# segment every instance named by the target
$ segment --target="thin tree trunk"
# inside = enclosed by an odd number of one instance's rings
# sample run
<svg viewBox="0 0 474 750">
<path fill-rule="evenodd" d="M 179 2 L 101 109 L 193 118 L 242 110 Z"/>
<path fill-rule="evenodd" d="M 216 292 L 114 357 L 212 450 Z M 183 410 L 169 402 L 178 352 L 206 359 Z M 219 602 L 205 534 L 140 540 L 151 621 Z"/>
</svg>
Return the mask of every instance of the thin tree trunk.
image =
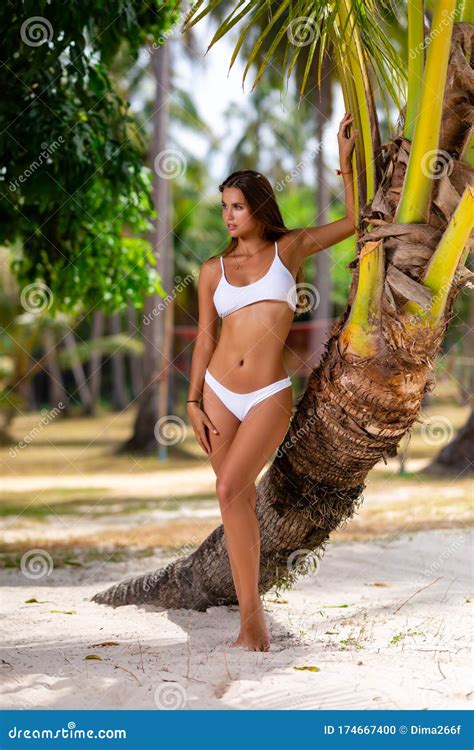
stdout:
<svg viewBox="0 0 474 750">
<path fill-rule="evenodd" d="M 172 324 L 173 306 L 170 301 L 166 302 L 158 295 L 152 295 L 145 300 L 144 319 L 147 323 L 143 328 L 144 347 L 143 364 L 143 388 L 138 404 L 138 410 L 132 438 L 126 443 L 125 449 L 148 453 L 155 452 L 159 446 L 155 433 L 155 429 L 158 419 L 167 413 L 167 372 Z M 170 218 L 170 180 L 168 175 L 164 175 L 166 160 L 160 156 L 166 147 L 169 116 L 170 59 L 170 44 L 168 43 L 151 51 L 151 64 L 156 83 L 154 126 L 151 154 L 151 159 L 154 176 L 153 189 L 154 203 L 159 218 L 155 222 L 155 233 L 152 241 L 159 271 L 162 278 L 162 285 L 168 294 L 172 287 L 172 264 L 169 226 Z"/>
<path fill-rule="evenodd" d="M 67 392 L 64 385 L 61 369 L 58 362 L 56 349 L 57 344 L 54 332 L 51 328 L 45 327 L 43 333 L 43 340 L 45 352 L 46 368 L 48 373 L 49 399 L 54 406 L 60 403 L 64 405 L 63 415 L 65 413 L 69 403 Z"/>
<path fill-rule="evenodd" d="M 141 392 L 143 387 L 143 371 L 142 369 L 143 361 L 142 357 L 130 353 L 129 358 L 130 372 L 133 398 L 137 398 Z M 137 318 L 137 312 L 134 306 L 129 304 L 126 311 L 127 327 L 129 336 L 136 338 L 141 337 L 141 333 L 138 327 Z"/>
<path fill-rule="evenodd" d="M 112 401 L 114 409 L 121 411 L 127 407 L 129 400 L 127 392 L 125 370 L 125 359 L 123 354 L 118 350 L 111 355 L 112 385 Z M 121 333 L 121 317 L 120 313 L 116 312 L 109 317 L 109 333 L 113 335 L 117 335 Z"/>
<path fill-rule="evenodd" d="M 358 238 L 358 258 L 350 265 L 354 271 L 347 309 L 333 327 L 322 362 L 310 376 L 306 390 L 297 401 L 288 432 L 257 487 L 257 511 L 261 540 L 259 593 L 290 585 L 305 568 L 309 549 L 313 558 L 322 556 L 331 532 L 347 522 L 359 508 L 367 474 L 379 461 L 396 455 L 400 441 L 418 419 L 423 394 L 434 386 L 433 363 L 442 343 L 455 297 L 472 274 L 459 262 L 442 313 L 442 320 L 433 328 L 411 325 L 403 310 L 408 299 L 419 303 L 430 296 L 421 279 L 465 187 L 473 180 L 474 170 L 454 156 L 453 169 L 433 186 L 434 209 L 427 224 L 393 224 L 411 144 L 399 133 L 387 146 L 382 182 L 371 204 L 363 208 L 361 220 L 374 229 Z M 93 601 L 114 606 L 150 602 L 159 607 L 205 610 L 208 606 L 237 603 L 221 525 L 213 531 L 190 556 L 173 561 L 164 568 L 120 583 L 94 596 Z M 444 108 L 445 121 L 439 148 L 458 156 L 470 127 L 465 108 L 473 103 L 466 74 L 461 71 L 473 48 L 472 27 L 460 23 L 453 36 L 452 51 Z M 351 352 L 347 344 L 347 323 L 358 289 L 360 264 L 377 263 L 377 245 L 384 238 L 384 258 L 380 305 L 373 322 L 377 346 L 375 354 L 363 357 Z M 457 78 L 456 90 L 451 83 Z"/>
<path fill-rule="evenodd" d="M 97 410 L 97 402 L 100 398 L 101 385 L 102 379 L 102 352 L 93 350 L 89 362 L 89 374 L 88 381 L 91 394 L 91 414 L 95 414 Z M 103 311 L 99 310 L 94 313 L 92 317 L 91 337 L 92 343 L 103 336 L 104 330 L 105 315 Z"/>
<path fill-rule="evenodd" d="M 86 414 L 90 414 L 92 406 L 92 399 L 90 390 L 87 381 L 83 366 L 76 352 L 76 342 L 72 331 L 69 330 L 64 337 L 64 345 L 71 355 L 71 368 L 77 387 L 78 392 Z"/>
<path fill-rule="evenodd" d="M 321 87 L 319 91 L 319 102 L 315 109 L 315 133 L 318 145 L 317 153 L 315 157 L 316 185 L 315 203 L 317 208 L 317 216 L 316 223 L 321 225 L 329 222 L 330 191 L 327 182 L 327 175 L 324 154 L 325 126 L 331 117 L 332 109 L 331 61 L 326 53 L 324 58 L 321 76 Z M 313 283 L 318 291 L 319 303 L 312 315 L 312 322 L 316 325 L 310 331 L 308 365 L 313 368 L 319 363 L 323 350 L 324 344 L 328 339 L 333 312 L 331 296 L 332 292 L 331 256 L 329 247 L 326 252 L 316 253 L 314 260 L 315 275 Z"/>
</svg>

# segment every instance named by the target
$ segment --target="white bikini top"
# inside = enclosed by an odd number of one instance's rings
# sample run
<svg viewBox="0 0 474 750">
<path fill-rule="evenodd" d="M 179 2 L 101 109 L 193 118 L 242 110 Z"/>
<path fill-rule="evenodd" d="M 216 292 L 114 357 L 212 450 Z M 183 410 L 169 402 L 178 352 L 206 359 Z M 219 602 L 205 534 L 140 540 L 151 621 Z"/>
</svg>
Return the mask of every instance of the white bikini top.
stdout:
<svg viewBox="0 0 474 750">
<path fill-rule="evenodd" d="M 242 286 L 236 286 L 229 283 L 225 276 L 222 255 L 220 259 L 222 274 L 213 297 L 214 305 L 220 317 L 222 318 L 241 308 L 256 302 L 266 300 L 281 300 L 287 302 L 291 309 L 295 312 L 297 303 L 297 294 L 295 281 L 289 270 L 279 258 L 277 243 L 275 240 L 275 256 L 271 265 L 266 274 L 255 282 Z"/>
</svg>

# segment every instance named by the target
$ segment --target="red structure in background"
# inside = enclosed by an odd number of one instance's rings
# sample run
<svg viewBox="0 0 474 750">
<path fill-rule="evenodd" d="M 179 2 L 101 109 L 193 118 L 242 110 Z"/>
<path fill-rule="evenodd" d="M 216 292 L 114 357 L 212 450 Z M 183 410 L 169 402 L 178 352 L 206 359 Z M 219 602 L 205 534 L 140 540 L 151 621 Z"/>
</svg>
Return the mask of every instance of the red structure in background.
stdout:
<svg viewBox="0 0 474 750">
<path fill-rule="evenodd" d="M 324 350 L 324 344 L 328 337 L 333 321 L 333 320 L 294 322 L 291 328 L 285 346 L 285 362 L 289 375 L 304 378 L 308 377 L 310 373 L 318 363 Z M 175 330 L 175 358 L 174 371 L 188 380 L 189 376 L 193 347 L 193 342 L 197 332 L 197 326 L 176 325 Z"/>
</svg>

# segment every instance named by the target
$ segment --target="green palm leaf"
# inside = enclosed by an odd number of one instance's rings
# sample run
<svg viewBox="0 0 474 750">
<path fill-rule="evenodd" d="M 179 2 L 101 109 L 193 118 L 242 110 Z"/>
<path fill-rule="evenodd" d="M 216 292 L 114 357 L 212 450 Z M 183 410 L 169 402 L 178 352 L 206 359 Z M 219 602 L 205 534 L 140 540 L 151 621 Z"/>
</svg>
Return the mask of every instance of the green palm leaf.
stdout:
<svg viewBox="0 0 474 750">
<path fill-rule="evenodd" d="M 319 50 L 318 73 L 319 80 L 324 53 L 331 42 L 338 46 L 344 33 L 344 28 L 337 29 L 335 20 L 344 4 L 344 0 L 284 0 L 280 2 L 253 0 L 245 2 L 241 0 L 222 21 L 211 40 L 208 50 L 220 39 L 247 17 L 233 50 L 229 70 L 232 66 L 246 38 L 259 25 L 255 22 L 264 14 L 268 14 L 268 21 L 255 41 L 248 57 L 243 75 L 243 84 L 251 66 L 258 58 L 267 37 L 273 33 L 272 40 L 264 55 L 252 87 L 257 85 L 265 71 L 276 57 L 278 44 L 283 43 L 286 34 L 285 64 L 290 61 L 286 77 L 290 75 L 300 54 L 305 54 L 306 61 L 300 93 L 302 95 L 307 83 L 312 62 L 317 46 Z M 351 18 L 346 19 L 345 24 L 349 23 L 350 33 L 358 32 L 367 60 L 373 70 L 381 89 L 386 89 L 397 106 L 401 106 L 400 96 L 406 86 L 406 73 L 396 48 L 383 30 L 384 17 L 393 11 L 391 0 L 354 0 L 351 4 Z M 203 9 L 203 2 L 199 2 L 190 10 L 182 30 L 187 31 L 200 20 L 224 4 L 224 0 L 210 0 Z M 304 21 L 315 37 L 307 44 L 295 45 L 290 32 Z"/>
</svg>

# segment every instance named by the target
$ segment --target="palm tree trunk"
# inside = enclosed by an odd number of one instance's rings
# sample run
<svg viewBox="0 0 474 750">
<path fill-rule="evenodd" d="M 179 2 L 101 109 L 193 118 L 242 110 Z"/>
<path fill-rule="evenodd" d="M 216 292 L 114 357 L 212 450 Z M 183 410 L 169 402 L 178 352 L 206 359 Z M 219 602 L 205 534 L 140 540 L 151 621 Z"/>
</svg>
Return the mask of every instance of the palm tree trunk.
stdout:
<svg viewBox="0 0 474 750">
<path fill-rule="evenodd" d="M 125 359 L 123 354 L 118 350 L 113 352 L 111 359 L 112 381 L 112 401 L 114 409 L 121 411 L 125 409 L 129 402 L 126 385 L 125 364 Z M 109 331 L 111 335 L 119 335 L 121 332 L 121 317 L 120 313 L 116 312 L 109 317 Z"/>
<path fill-rule="evenodd" d="M 93 350 L 89 362 L 89 374 L 88 381 L 91 394 L 91 415 L 96 413 L 97 407 L 97 402 L 100 397 L 101 384 L 102 380 L 102 352 Z M 91 337 L 92 344 L 96 340 L 102 337 L 104 329 L 105 316 L 103 310 L 95 311 L 92 318 Z"/>
<path fill-rule="evenodd" d="M 158 294 L 146 298 L 144 309 L 144 319 L 148 322 L 143 327 L 144 346 L 143 367 L 143 378 L 144 384 L 139 401 L 133 435 L 124 448 L 149 454 L 164 446 L 158 446 L 155 431 L 156 424 L 160 416 L 167 414 L 167 377 L 166 370 L 169 363 L 170 330 L 173 324 L 173 304 L 165 304 Z M 170 61 L 170 43 L 151 50 L 151 64 L 156 82 L 156 91 L 154 113 L 154 128 L 151 153 L 151 159 L 154 176 L 153 192 L 154 202 L 158 217 L 155 223 L 155 232 L 152 242 L 164 289 L 169 293 L 172 288 L 172 269 L 171 245 L 169 235 L 170 209 L 169 205 L 170 179 L 161 175 L 159 165 L 164 163 L 159 155 L 166 149 L 169 114 Z"/>
<path fill-rule="evenodd" d="M 49 378 L 49 399 L 52 404 L 56 405 L 60 403 L 64 405 L 64 409 L 63 414 L 67 413 L 68 401 L 69 403 L 68 395 L 64 385 L 61 368 L 58 362 L 56 349 L 57 345 L 54 332 L 50 327 L 46 326 L 43 332 L 43 340 L 45 352 L 46 368 Z"/>
<path fill-rule="evenodd" d="M 445 96 L 441 145 L 453 156 L 453 168 L 445 176 L 448 183 L 434 185 L 434 199 L 444 208 L 429 211 L 429 223 L 411 224 L 393 223 L 410 147 L 401 130 L 387 146 L 383 178 L 373 202 L 363 212 L 363 220 L 374 229 L 358 237 L 358 257 L 352 264 L 353 276 L 347 309 L 334 326 L 322 361 L 310 377 L 307 388 L 297 402 L 289 430 L 257 488 L 257 511 L 261 532 L 260 592 L 289 585 L 299 574 L 307 552 L 321 558 L 331 533 L 358 512 L 368 472 L 380 461 L 395 455 L 400 441 L 418 419 L 423 394 L 433 388 L 433 362 L 443 339 L 456 295 L 472 274 L 460 262 L 455 275 L 443 281 L 449 288 L 442 319 L 433 329 L 419 321 L 418 327 L 406 325 L 404 309 L 407 301 L 413 299 L 429 308 L 432 302 L 431 292 L 421 281 L 447 226 L 448 199 L 453 211 L 474 175 L 473 169 L 460 163 L 459 156 L 470 130 L 466 109 L 472 107 L 474 96 L 464 65 L 473 52 L 473 27 L 459 23 L 452 38 L 448 82 L 456 80 L 456 96 Z M 93 601 L 116 606 L 150 601 L 157 606 L 203 610 L 212 605 L 236 603 L 236 599 L 221 524 L 189 557 L 179 559 L 160 570 L 124 581 L 94 596 Z M 376 343 L 376 352 L 364 357 L 343 349 L 343 340 L 354 343 L 347 335 L 346 323 L 351 319 L 351 306 L 358 303 L 359 279 L 380 297 L 369 312 L 380 317 L 370 318 L 370 344 Z"/>
<path fill-rule="evenodd" d="M 77 387 L 78 392 L 86 414 L 90 414 L 92 403 L 91 393 L 87 381 L 83 366 L 79 357 L 76 353 L 76 343 L 73 332 L 70 329 L 63 337 L 65 347 L 69 352 L 71 356 L 71 368 Z"/>
<path fill-rule="evenodd" d="M 129 356 L 129 361 L 131 378 L 132 392 L 134 399 L 138 397 L 142 390 L 143 386 L 142 358 L 132 353 Z M 137 322 L 137 312 L 133 305 L 129 304 L 126 311 L 127 329 L 130 337 L 137 338 L 141 335 Z"/>
</svg>

